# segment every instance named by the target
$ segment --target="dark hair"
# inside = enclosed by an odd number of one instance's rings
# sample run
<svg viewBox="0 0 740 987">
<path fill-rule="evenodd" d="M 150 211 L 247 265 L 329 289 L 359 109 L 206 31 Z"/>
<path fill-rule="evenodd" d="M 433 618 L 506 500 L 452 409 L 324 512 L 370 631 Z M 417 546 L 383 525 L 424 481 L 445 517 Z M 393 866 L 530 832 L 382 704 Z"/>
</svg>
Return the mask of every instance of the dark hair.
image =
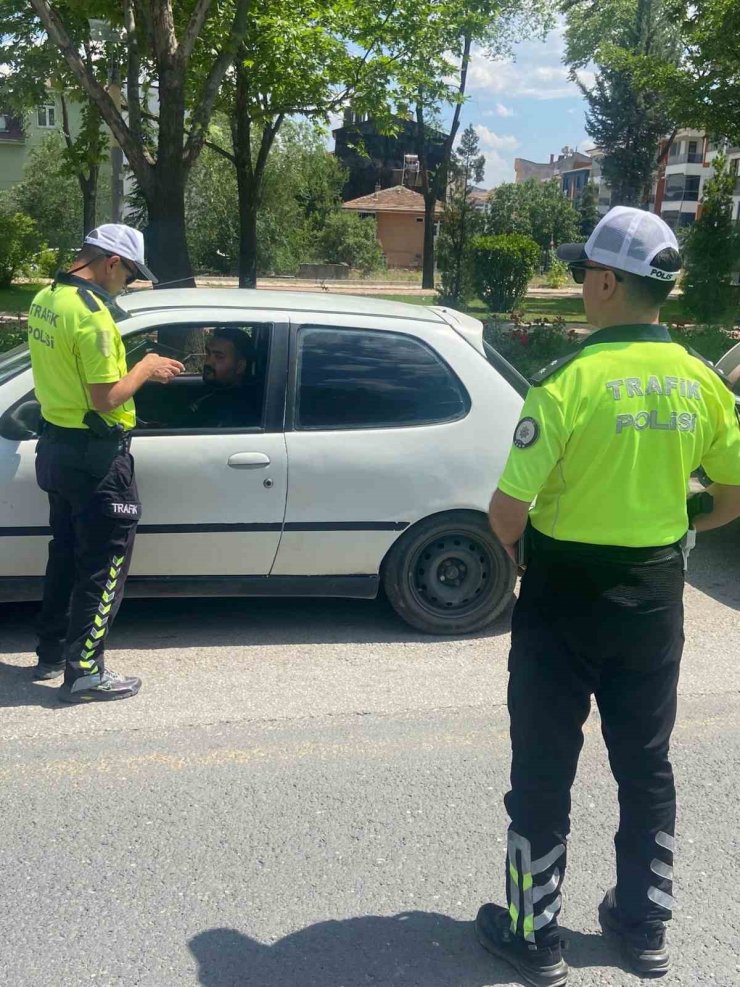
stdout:
<svg viewBox="0 0 740 987">
<path fill-rule="evenodd" d="M 75 261 L 89 262 L 107 256 L 106 251 L 94 244 L 83 244 L 76 256 Z"/>
<path fill-rule="evenodd" d="M 242 330 L 233 326 L 219 326 L 214 329 L 211 337 L 219 339 L 230 341 L 234 348 L 237 358 L 245 361 L 249 363 L 253 357 L 253 350 L 252 341 L 249 335 Z"/>
<path fill-rule="evenodd" d="M 623 272 L 625 288 L 632 301 L 650 308 L 658 308 L 665 302 L 677 281 L 662 281 L 658 279 L 645 276 L 639 276 L 627 272 Z M 675 272 L 681 269 L 681 259 L 679 253 L 673 248 L 666 248 L 655 255 L 650 265 L 665 272 Z"/>
</svg>

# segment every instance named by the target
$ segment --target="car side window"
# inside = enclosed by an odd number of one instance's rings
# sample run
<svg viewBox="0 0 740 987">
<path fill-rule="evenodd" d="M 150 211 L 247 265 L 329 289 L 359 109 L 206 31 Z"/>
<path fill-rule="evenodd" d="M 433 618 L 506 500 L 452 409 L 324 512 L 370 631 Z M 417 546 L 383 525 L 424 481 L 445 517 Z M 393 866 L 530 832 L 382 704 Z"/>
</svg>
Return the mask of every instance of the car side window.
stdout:
<svg viewBox="0 0 740 987">
<path fill-rule="evenodd" d="M 166 385 L 148 382 L 135 395 L 138 431 L 177 431 L 263 428 L 267 373 L 272 325 L 266 324 L 214 323 L 164 325 L 156 328 L 127 334 L 124 338 L 129 370 L 148 353 L 153 352 L 180 360 L 186 371 Z"/>
<path fill-rule="evenodd" d="M 426 425 L 452 421 L 465 416 L 470 409 L 470 399 L 462 384 L 452 370 L 432 348 L 417 338 L 399 333 L 358 329 L 302 327 L 298 336 L 298 379 L 296 427 L 300 429 L 356 429 Z"/>
</svg>

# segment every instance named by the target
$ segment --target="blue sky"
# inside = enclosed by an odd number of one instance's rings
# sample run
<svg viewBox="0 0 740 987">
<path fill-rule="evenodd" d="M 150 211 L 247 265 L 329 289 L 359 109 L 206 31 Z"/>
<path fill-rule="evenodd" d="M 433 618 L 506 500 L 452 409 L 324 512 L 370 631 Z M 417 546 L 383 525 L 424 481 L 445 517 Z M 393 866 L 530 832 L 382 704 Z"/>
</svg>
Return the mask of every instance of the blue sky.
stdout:
<svg viewBox="0 0 740 987">
<path fill-rule="evenodd" d="M 568 80 L 568 70 L 562 62 L 563 43 L 562 25 L 550 32 L 545 41 L 526 41 L 515 46 L 513 59 L 494 61 L 486 58 L 480 50 L 473 53 L 468 82 L 468 100 L 462 109 L 461 130 L 471 122 L 477 130 L 486 160 L 485 187 L 492 187 L 503 182 L 514 180 L 514 157 L 522 157 L 537 161 L 548 161 L 551 153 L 559 153 L 565 145 L 582 150 L 592 144 L 585 132 L 585 103 L 576 85 Z M 578 74 L 587 87 L 593 83 L 593 72 L 583 71 Z"/>
</svg>

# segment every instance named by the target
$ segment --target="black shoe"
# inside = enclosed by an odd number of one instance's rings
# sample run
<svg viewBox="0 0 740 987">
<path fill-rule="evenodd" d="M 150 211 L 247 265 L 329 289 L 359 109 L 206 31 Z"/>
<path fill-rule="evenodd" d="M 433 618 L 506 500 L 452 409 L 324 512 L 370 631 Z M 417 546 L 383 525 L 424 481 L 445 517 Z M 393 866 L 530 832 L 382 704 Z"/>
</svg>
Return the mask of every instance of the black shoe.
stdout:
<svg viewBox="0 0 740 987">
<path fill-rule="evenodd" d="M 567 983 L 568 967 L 561 955 L 562 947 L 561 942 L 549 947 L 538 947 L 513 934 L 511 930 L 511 919 L 505 908 L 491 903 L 481 906 L 476 918 L 475 927 L 479 941 L 486 950 L 515 967 L 523 980 L 532 987 L 558 987 Z"/>
<path fill-rule="evenodd" d="M 655 922 L 644 925 L 629 925 L 623 921 L 616 903 L 616 892 L 614 887 L 608 891 L 599 907 L 599 918 L 603 929 L 613 932 L 620 937 L 623 954 L 635 971 L 645 977 L 661 977 L 669 971 L 670 960 L 666 945 L 665 924 L 660 922 Z"/>
<path fill-rule="evenodd" d="M 81 677 L 70 683 L 63 684 L 59 690 L 59 699 L 64 702 L 81 704 L 97 701 L 110 701 L 130 698 L 137 694 L 142 684 L 139 678 L 122 676 L 110 670 L 106 669 L 101 673 Z"/>
<path fill-rule="evenodd" d="M 36 681 L 50 680 L 61 676 L 65 670 L 65 662 L 53 663 L 47 663 L 39 660 L 37 665 L 32 670 L 32 678 Z"/>
</svg>

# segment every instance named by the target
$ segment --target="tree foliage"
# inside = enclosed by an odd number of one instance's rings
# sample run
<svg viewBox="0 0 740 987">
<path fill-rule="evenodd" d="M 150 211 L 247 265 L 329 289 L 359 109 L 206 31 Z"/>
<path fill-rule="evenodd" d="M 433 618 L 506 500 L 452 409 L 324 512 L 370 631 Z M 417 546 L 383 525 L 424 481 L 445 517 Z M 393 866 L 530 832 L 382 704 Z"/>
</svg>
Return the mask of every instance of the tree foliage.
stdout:
<svg viewBox="0 0 740 987">
<path fill-rule="evenodd" d="M 495 188 L 490 195 L 485 220 L 486 233 L 493 235 L 516 233 L 532 237 L 543 251 L 548 251 L 551 247 L 578 239 L 579 216 L 569 199 L 563 195 L 560 179 L 555 178 L 545 183 L 533 178 L 521 183 L 506 183 Z"/>
<path fill-rule="evenodd" d="M 637 85 L 631 71 L 614 61 L 614 51 L 629 52 L 631 56 L 658 57 L 674 65 L 679 57 L 678 28 L 669 15 L 669 0 L 566 0 L 567 21 L 566 34 L 566 59 L 587 103 L 586 132 L 603 151 L 602 172 L 612 191 L 611 205 L 647 206 L 653 175 L 659 162 L 659 142 L 673 130 L 674 118 L 661 93 Z M 575 70 L 594 60 L 599 68 L 594 86 L 589 89 L 576 79 Z"/>
<path fill-rule="evenodd" d="M 4 196 L 0 201 L 0 288 L 8 288 L 17 272 L 30 261 L 33 255 L 39 248 L 39 234 L 34 220 L 26 214 L 14 210 L 11 203 Z"/>
<path fill-rule="evenodd" d="M 345 172 L 340 163 L 326 148 L 322 128 L 308 123 L 288 120 L 280 131 L 266 166 L 260 209 L 257 215 L 257 273 L 294 274 L 301 262 L 326 260 L 321 251 L 321 236 L 329 218 L 340 208 Z M 186 195 L 186 211 L 189 248 L 196 271 L 236 274 L 239 268 L 239 216 L 235 204 L 237 200 L 236 174 L 232 163 L 207 145 L 190 175 Z M 229 148 L 230 130 L 227 120 L 219 116 L 212 125 L 208 140 Z M 377 246 L 371 241 L 377 257 Z"/>
<path fill-rule="evenodd" d="M 373 219 L 360 217 L 357 213 L 345 210 L 339 210 L 329 216 L 319 238 L 321 260 L 330 263 L 338 264 L 342 263 L 365 272 L 376 270 L 381 266 L 382 254 L 377 238 L 376 224 Z"/>
<path fill-rule="evenodd" d="M 598 222 L 600 217 L 598 207 L 598 189 L 593 181 L 588 181 L 583 190 L 577 206 L 577 210 L 579 218 L 579 231 L 581 238 L 588 239 L 593 231 Z"/>
<path fill-rule="evenodd" d="M 640 91 L 658 96 L 671 117 L 682 125 L 704 130 L 714 137 L 726 137 L 734 145 L 740 144 L 740 59 L 737 54 L 740 35 L 740 1 L 729 0 L 665 0 L 665 20 L 676 32 L 681 45 L 678 57 L 660 50 L 638 52 L 618 43 L 604 55 L 611 65 L 629 72 L 634 84 Z"/>
<path fill-rule="evenodd" d="M 721 154 L 714 160 L 714 176 L 706 182 L 700 216 L 689 229 L 684 244 L 684 259 L 686 271 L 682 282 L 685 308 L 698 322 L 731 325 L 738 315 L 738 289 L 732 285 L 732 276 L 740 264 L 740 234 L 732 218 L 735 175 L 728 173 L 725 156 Z"/>
<path fill-rule="evenodd" d="M 9 191 L 8 196 L 18 210 L 34 218 L 41 240 L 58 253 L 60 264 L 63 257 L 80 246 L 83 232 L 83 197 L 77 178 L 65 155 L 65 143 L 62 135 L 53 132 L 31 151 L 25 166 L 22 180 Z M 107 175 L 101 183 L 101 189 L 104 193 L 109 187 Z M 100 219 L 107 219 L 107 213 L 101 210 Z"/>
<path fill-rule="evenodd" d="M 473 287 L 472 255 L 470 247 L 471 239 L 482 230 L 483 218 L 469 198 L 473 185 L 483 180 L 486 159 L 480 152 L 480 140 L 471 123 L 463 132 L 458 148 L 453 153 L 451 162 L 452 182 L 442 216 L 438 247 L 438 264 L 441 275 L 441 299 L 444 304 L 459 305 L 472 295 Z"/>
</svg>

